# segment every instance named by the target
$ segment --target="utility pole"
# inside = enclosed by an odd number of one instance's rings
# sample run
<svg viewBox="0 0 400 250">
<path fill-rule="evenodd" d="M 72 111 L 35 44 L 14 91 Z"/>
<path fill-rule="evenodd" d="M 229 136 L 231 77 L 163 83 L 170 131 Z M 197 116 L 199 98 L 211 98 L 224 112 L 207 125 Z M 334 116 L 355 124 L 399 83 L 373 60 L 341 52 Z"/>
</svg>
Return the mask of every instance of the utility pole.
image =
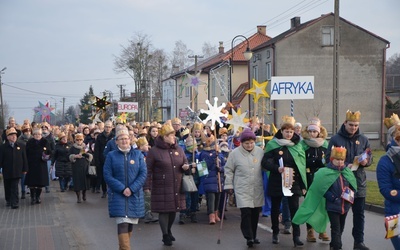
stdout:
<svg viewBox="0 0 400 250">
<path fill-rule="evenodd" d="M 198 108 L 197 96 L 198 92 L 198 85 L 194 86 L 192 84 L 191 89 L 191 109 L 197 112 Z M 204 56 L 194 55 L 195 56 L 191 55 L 193 56 L 189 56 L 189 58 L 194 58 L 195 60 L 194 74 L 196 77 L 197 72 L 198 58 L 204 58 Z"/>
<path fill-rule="evenodd" d="M 63 97 L 62 102 L 63 106 L 62 107 L 62 114 L 63 124 L 65 121 L 65 97 Z"/>
<path fill-rule="evenodd" d="M 124 91 L 123 87 L 127 86 L 125 85 L 117 85 L 118 88 L 120 88 L 120 101 L 124 96 Z"/>
<path fill-rule="evenodd" d="M 332 135 L 335 134 L 338 129 L 338 111 L 339 99 L 338 101 L 339 95 L 339 60 L 340 52 L 339 50 L 340 46 L 339 41 L 339 23 L 340 19 L 339 12 L 339 0 L 335 0 L 334 21 L 334 41 L 333 64 L 333 106 L 332 113 L 333 111 L 332 118 L 333 116 L 332 125 Z"/>
</svg>

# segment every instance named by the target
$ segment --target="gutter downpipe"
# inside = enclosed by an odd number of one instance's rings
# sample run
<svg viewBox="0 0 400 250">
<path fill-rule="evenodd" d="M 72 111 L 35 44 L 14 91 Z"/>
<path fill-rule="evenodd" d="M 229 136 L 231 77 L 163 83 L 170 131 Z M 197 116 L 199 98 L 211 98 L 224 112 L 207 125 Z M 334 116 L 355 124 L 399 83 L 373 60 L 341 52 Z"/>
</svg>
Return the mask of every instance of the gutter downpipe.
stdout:
<svg viewBox="0 0 400 250">
<path fill-rule="evenodd" d="M 386 48 L 383 49 L 383 59 L 382 78 L 382 92 L 381 101 L 382 99 L 381 108 L 381 117 L 380 128 L 381 140 L 381 144 L 385 149 L 386 147 L 386 145 L 384 145 L 386 139 L 384 137 L 384 126 L 383 122 L 385 117 L 385 110 L 386 110 L 385 106 L 386 86 L 386 53 L 387 49 L 391 48 L 390 47 L 390 43 L 388 43 L 386 47 Z M 389 143 L 391 142 L 387 142 L 385 143 Z"/>
<path fill-rule="evenodd" d="M 273 51 L 273 59 L 272 68 L 271 73 L 272 71 L 271 79 L 272 77 L 272 76 L 276 76 L 276 51 L 275 44 L 272 44 L 271 47 Z M 277 108 L 276 107 L 276 100 L 274 100 L 272 101 L 273 107 L 273 123 L 274 123 L 276 127 L 278 127 L 276 115 Z M 270 86 L 271 88 L 271 84 L 270 82 Z"/>
</svg>

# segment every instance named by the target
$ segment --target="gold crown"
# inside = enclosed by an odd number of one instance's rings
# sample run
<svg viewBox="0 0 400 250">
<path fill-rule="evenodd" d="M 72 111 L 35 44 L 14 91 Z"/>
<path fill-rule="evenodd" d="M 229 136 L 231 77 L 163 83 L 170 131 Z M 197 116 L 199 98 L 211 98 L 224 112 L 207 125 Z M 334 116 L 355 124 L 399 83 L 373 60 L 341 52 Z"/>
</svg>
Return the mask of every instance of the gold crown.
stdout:
<svg viewBox="0 0 400 250">
<path fill-rule="evenodd" d="M 167 123 L 165 124 L 161 127 L 160 134 L 161 136 L 165 136 L 171 133 L 175 133 L 175 131 L 171 124 Z"/>
<path fill-rule="evenodd" d="M 393 125 L 390 118 L 384 118 L 383 123 L 384 121 L 384 125 L 385 125 L 387 129 L 391 128 Z"/>
<path fill-rule="evenodd" d="M 347 151 L 345 147 L 338 147 L 332 146 L 331 152 L 331 156 L 330 157 L 334 159 L 345 160 L 346 158 L 346 151 Z"/>
<path fill-rule="evenodd" d="M 31 131 L 32 130 L 30 124 L 23 124 L 21 127 L 22 132 L 29 131 L 27 130 Z"/>
<path fill-rule="evenodd" d="M 193 126 L 193 129 L 196 130 L 202 130 L 203 128 L 203 123 L 195 122 Z"/>
<path fill-rule="evenodd" d="M 84 135 L 82 133 L 79 133 L 75 134 L 75 139 L 79 139 L 83 140 L 84 139 Z"/>
<path fill-rule="evenodd" d="M 184 130 L 180 132 L 180 136 L 183 137 L 189 134 L 190 132 L 191 131 L 187 128 L 184 129 Z"/>
<path fill-rule="evenodd" d="M 151 123 L 150 125 L 150 122 L 146 121 L 148 122 L 144 122 L 142 126 L 143 128 L 146 127 L 150 127 Z"/>
<path fill-rule="evenodd" d="M 148 145 L 148 141 L 147 141 L 146 137 L 139 137 L 141 138 L 137 139 L 136 143 L 137 147 L 142 147 L 140 146 Z"/>
<path fill-rule="evenodd" d="M 220 136 L 224 134 L 228 134 L 228 129 L 224 127 L 223 127 L 219 129 L 219 134 Z"/>
<path fill-rule="evenodd" d="M 6 130 L 6 136 L 13 134 L 17 134 L 17 132 L 15 128 L 12 127 Z"/>
<path fill-rule="evenodd" d="M 361 114 L 360 111 L 353 112 L 349 110 L 347 110 L 346 115 L 346 121 L 357 122 L 361 121 L 360 120 L 360 118 Z"/>
<path fill-rule="evenodd" d="M 295 120 L 293 116 L 286 116 L 286 115 L 282 117 L 282 126 L 285 124 L 291 124 L 294 128 Z"/>
<path fill-rule="evenodd" d="M 145 135 L 149 132 L 146 131 L 148 130 L 144 128 L 139 130 L 138 131 L 138 135 Z"/>
<path fill-rule="evenodd" d="M 400 120 L 397 114 L 393 113 L 391 117 L 390 116 L 390 120 L 392 124 L 392 126 L 395 125 L 400 124 Z"/>
<path fill-rule="evenodd" d="M 171 122 L 173 125 L 176 124 L 181 124 L 181 120 L 180 119 L 176 117 L 177 118 L 173 118 L 171 121 Z"/>
</svg>

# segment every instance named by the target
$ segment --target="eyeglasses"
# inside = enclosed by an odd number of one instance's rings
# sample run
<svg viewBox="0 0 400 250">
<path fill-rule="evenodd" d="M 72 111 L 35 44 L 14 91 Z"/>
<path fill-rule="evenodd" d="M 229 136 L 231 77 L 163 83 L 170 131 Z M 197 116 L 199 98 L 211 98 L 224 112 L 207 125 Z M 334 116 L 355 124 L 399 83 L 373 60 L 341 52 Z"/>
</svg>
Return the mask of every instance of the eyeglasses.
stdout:
<svg viewBox="0 0 400 250">
<path fill-rule="evenodd" d="M 130 138 L 120 138 L 117 140 L 123 141 L 130 140 Z"/>
</svg>

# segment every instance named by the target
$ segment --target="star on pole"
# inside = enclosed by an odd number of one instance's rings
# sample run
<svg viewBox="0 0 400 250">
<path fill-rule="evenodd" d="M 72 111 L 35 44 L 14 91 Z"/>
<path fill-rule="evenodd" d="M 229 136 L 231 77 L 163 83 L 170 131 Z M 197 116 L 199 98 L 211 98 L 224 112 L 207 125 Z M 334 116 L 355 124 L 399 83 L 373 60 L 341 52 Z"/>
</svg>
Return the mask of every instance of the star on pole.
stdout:
<svg viewBox="0 0 400 250">
<path fill-rule="evenodd" d="M 107 105 L 108 106 L 112 103 L 107 101 L 107 97 L 105 96 L 104 96 L 101 98 L 100 98 L 96 96 L 96 100 L 92 105 L 96 107 L 97 108 L 96 111 L 97 112 L 100 110 L 105 110 Z"/>
<path fill-rule="evenodd" d="M 233 134 L 237 134 L 236 133 L 241 127 L 244 128 L 248 128 L 248 127 L 245 122 L 245 117 L 247 113 L 248 112 L 241 113 L 243 114 L 236 113 L 236 111 L 232 109 L 232 119 L 226 121 L 225 123 L 230 124 L 230 127 L 233 126 Z"/>
<path fill-rule="evenodd" d="M 39 101 L 39 107 L 34 108 L 34 112 L 35 110 L 37 113 L 37 115 L 41 115 L 41 121 L 45 121 L 50 122 L 51 118 L 52 110 L 54 110 L 54 108 L 50 107 L 50 106 L 49 102 L 46 102 L 46 104 L 44 104 Z"/>
<path fill-rule="evenodd" d="M 260 83 L 254 79 L 253 80 L 253 84 L 252 88 L 246 91 L 245 93 L 254 96 L 254 103 L 257 103 L 260 97 L 264 97 L 268 98 L 269 96 L 269 95 L 266 91 L 266 86 L 267 88 L 268 81 L 267 81 Z"/>
<path fill-rule="evenodd" d="M 205 110 L 201 109 L 200 112 L 208 115 L 202 122 L 204 123 L 202 124 L 207 124 L 207 122 L 211 120 L 211 129 L 214 130 L 215 128 L 215 122 L 218 122 L 220 127 L 224 126 L 220 119 L 220 117 L 227 117 L 227 115 L 226 113 L 222 113 L 221 110 L 225 107 L 225 103 L 222 103 L 219 107 L 217 103 L 218 102 L 218 98 L 216 97 L 214 97 L 214 105 L 211 105 L 209 101 L 210 100 L 207 100 L 205 101 L 209 109 L 210 110 Z"/>
</svg>

